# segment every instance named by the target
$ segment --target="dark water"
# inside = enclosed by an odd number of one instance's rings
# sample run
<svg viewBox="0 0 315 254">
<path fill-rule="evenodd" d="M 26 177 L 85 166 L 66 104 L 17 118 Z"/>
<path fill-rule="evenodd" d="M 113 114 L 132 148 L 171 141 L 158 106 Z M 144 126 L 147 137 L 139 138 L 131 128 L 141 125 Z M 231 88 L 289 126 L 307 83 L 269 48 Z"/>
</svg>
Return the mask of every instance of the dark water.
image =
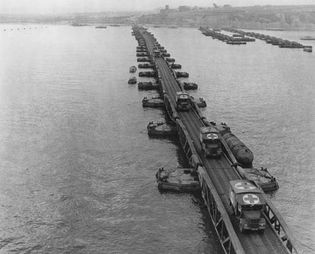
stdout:
<svg viewBox="0 0 315 254">
<path fill-rule="evenodd" d="M 182 163 L 181 152 L 174 141 L 148 139 L 145 125 L 151 120 L 163 118 L 163 113 L 158 110 L 143 110 L 140 102 L 144 96 L 157 95 L 153 92 L 140 92 L 133 86 L 127 85 L 129 66 L 136 64 L 135 49 L 137 41 L 130 35 L 131 27 L 109 27 L 105 30 L 88 27 L 53 26 L 3 31 L 5 27 L 18 27 L 11 25 L 0 25 L 0 190 L 0 253 L 217 253 L 219 246 L 203 209 L 196 205 L 191 195 L 177 194 L 160 194 L 157 190 L 154 175 L 158 166 L 176 166 Z M 280 188 L 273 199 L 298 241 L 301 253 L 311 253 L 315 252 L 314 195 L 314 107 L 315 55 L 298 50 L 280 49 L 259 41 L 243 46 L 230 46 L 203 36 L 197 29 L 151 29 L 159 40 L 191 76 L 190 80 L 197 82 L 201 88 L 193 96 L 202 96 L 208 101 L 208 108 L 203 111 L 210 120 L 227 122 L 233 130 L 254 152 L 256 165 L 268 167 L 279 180 Z M 299 34 L 285 33 L 298 40 Z"/>
</svg>

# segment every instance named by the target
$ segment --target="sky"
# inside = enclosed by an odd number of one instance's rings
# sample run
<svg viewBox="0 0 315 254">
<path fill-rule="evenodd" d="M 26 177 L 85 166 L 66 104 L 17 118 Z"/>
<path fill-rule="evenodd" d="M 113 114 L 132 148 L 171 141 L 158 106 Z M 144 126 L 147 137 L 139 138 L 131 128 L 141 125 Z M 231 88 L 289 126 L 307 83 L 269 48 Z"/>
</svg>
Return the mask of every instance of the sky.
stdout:
<svg viewBox="0 0 315 254">
<path fill-rule="evenodd" d="M 92 12 L 115 11 L 146 11 L 162 7 L 168 4 L 172 8 L 176 8 L 181 5 L 206 7 L 212 6 L 214 2 L 218 5 L 230 4 L 233 6 L 267 5 L 297 5 L 295 4 L 311 5 L 315 5 L 315 0 L 239 0 L 217 0 L 215 1 L 211 0 L 0 0 L 0 13 L 13 14 L 57 14 L 79 12 Z"/>
</svg>

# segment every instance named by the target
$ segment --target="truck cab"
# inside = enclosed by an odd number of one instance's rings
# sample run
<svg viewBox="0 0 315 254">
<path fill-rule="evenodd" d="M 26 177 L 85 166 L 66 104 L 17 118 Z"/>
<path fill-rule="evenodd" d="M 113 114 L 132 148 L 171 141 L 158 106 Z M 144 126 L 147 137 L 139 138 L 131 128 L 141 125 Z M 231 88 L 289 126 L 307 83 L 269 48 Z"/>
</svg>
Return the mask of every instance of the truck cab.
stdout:
<svg viewBox="0 0 315 254">
<path fill-rule="evenodd" d="M 191 98 L 189 94 L 185 92 L 177 92 L 176 95 L 176 109 L 179 111 L 186 111 L 190 110 L 192 106 L 191 103 Z"/>
<path fill-rule="evenodd" d="M 203 153 L 204 153 L 206 157 L 220 157 L 222 153 L 221 143 L 219 137 L 219 132 L 213 127 L 201 127 L 200 130 L 200 141 Z"/>
<path fill-rule="evenodd" d="M 246 230 L 253 231 L 258 231 L 263 232 L 266 226 L 266 221 L 263 215 L 266 203 L 263 197 L 262 192 L 255 184 L 247 180 L 234 180 L 230 182 L 230 189 L 229 200 L 234 214 L 239 221 L 239 228 L 241 232 Z"/>
</svg>

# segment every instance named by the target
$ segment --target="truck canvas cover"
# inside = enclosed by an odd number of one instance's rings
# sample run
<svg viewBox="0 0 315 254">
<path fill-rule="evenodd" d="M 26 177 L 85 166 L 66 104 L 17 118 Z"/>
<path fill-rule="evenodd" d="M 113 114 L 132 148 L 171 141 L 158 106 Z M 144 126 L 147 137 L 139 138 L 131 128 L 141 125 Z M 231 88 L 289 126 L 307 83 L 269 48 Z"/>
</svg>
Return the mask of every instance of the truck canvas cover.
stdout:
<svg viewBox="0 0 315 254">
<path fill-rule="evenodd" d="M 245 194 L 240 194 L 236 195 L 236 197 L 237 203 L 241 205 L 242 206 L 252 206 L 261 205 L 265 204 L 264 200 L 261 194 L 253 193 L 247 193 Z"/>
<path fill-rule="evenodd" d="M 210 127 L 201 127 L 200 130 L 202 137 L 203 140 L 210 140 L 217 139 L 219 138 L 218 133 L 219 132 L 215 129 Z"/>
<path fill-rule="evenodd" d="M 246 180 L 233 180 L 235 181 L 230 181 L 230 183 L 231 187 L 236 194 L 245 193 L 262 193 L 262 191 L 256 186 L 252 183 Z"/>
<path fill-rule="evenodd" d="M 179 99 L 189 99 L 190 98 L 188 94 L 187 93 L 179 92 L 178 91 L 177 95 Z"/>
<path fill-rule="evenodd" d="M 265 203 L 262 195 L 262 192 L 258 187 L 246 180 L 236 180 L 234 181 L 230 181 L 230 184 L 232 189 L 235 193 L 236 195 L 237 203 L 241 205 L 251 205 L 251 206 L 255 205 L 264 204 Z"/>
</svg>

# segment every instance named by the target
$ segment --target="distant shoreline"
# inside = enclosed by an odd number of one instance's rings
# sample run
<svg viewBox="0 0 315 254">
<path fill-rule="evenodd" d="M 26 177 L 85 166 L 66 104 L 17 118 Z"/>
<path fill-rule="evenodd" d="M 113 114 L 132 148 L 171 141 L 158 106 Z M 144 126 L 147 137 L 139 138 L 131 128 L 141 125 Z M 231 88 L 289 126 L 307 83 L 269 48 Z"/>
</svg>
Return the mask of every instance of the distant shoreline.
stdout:
<svg viewBox="0 0 315 254">
<path fill-rule="evenodd" d="M 0 14 L 0 24 L 6 24 L 10 23 L 19 24 L 70 24 L 75 23 L 89 25 L 108 25 L 112 24 L 131 25 L 135 23 L 150 26 L 161 26 L 168 27 L 172 26 L 181 27 L 191 27 L 198 28 L 201 26 L 207 26 L 215 28 L 220 28 L 227 27 L 241 29 L 275 31 L 315 31 L 315 21 L 314 17 L 315 9 L 315 5 L 273 6 L 262 6 L 234 7 L 226 5 L 222 6 L 204 8 L 198 7 L 182 6 L 172 9 L 167 6 L 159 10 L 147 12 L 112 13 L 108 12 L 88 13 L 78 13 L 54 15 L 24 15 Z"/>
<path fill-rule="evenodd" d="M 1 25 L 6 25 L 4 24 L 11 25 L 57 25 L 55 26 L 62 25 L 67 25 L 76 27 L 93 26 L 97 26 L 101 25 L 108 26 L 131 26 L 134 24 L 128 24 L 124 23 L 120 24 L 116 23 L 89 23 L 85 24 L 73 25 L 71 23 L 67 22 L 52 23 L 50 22 L 0 22 Z M 287 29 L 281 28 L 253 28 L 243 27 L 239 27 L 235 29 L 252 30 L 264 31 L 281 32 L 291 32 L 289 31 L 296 32 L 314 32 L 315 28 L 308 29 L 304 28 L 285 28 Z M 155 24 L 140 24 L 151 28 L 167 28 L 171 29 L 178 28 L 193 28 L 197 29 L 201 26 L 177 25 L 176 26 L 175 28 L 173 24 L 165 24 L 161 25 Z M 215 28 L 219 28 L 221 27 L 217 27 Z"/>
</svg>

